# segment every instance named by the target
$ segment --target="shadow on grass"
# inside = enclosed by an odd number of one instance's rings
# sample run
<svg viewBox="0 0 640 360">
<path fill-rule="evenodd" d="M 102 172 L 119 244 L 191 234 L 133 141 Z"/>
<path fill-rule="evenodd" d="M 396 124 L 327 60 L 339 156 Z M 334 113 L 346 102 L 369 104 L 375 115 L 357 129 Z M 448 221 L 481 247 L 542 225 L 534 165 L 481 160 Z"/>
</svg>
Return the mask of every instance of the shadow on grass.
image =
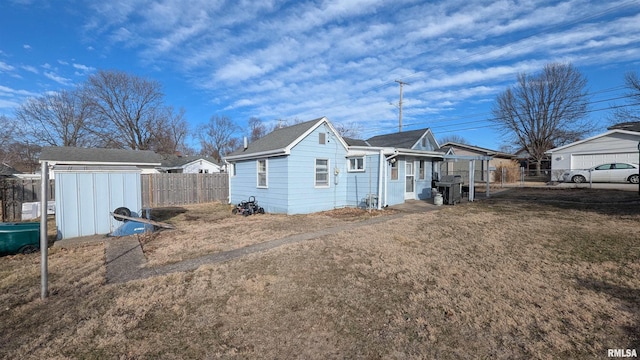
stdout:
<svg viewBox="0 0 640 360">
<path fill-rule="evenodd" d="M 575 210 L 598 213 L 605 215 L 630 216 L 635 215 L 640 215 L 640 196 L 635 192 L 618 190 L 604 189 L 569 188 L 515 188 L 497 193 L 485 201 L 492 202 L 500 202 L 511 201 L 515 203 L 526 203 L 533 205 L 549 206 L 564 210 Z"/>
<path fill-rule="evenodd" d="M 153 220 L 163 222 L 172 218 L 176 216 L 187 212 L 187 209 L 180 207 L 175 206 L 173 207 L 167 207 L 155 208 L 151 209 L 151 217 Z M 147 216 L 144 213 L 143 216 Z"/>
<path fill-rule="evenodd" d="M 640 348 L 640 289 L 635 289 L 612 284 L 599 280 L 580 278 L 576 278 L 578 285 L 586 289 L 597 292 L 606 294 L 622 301 L 626 310 L 631 313 L 634 319 L 634 324 L 626 327 L 624 329 L 628 336 L 626 340 L 628 344 L 611 344 L 620 348 L 635 349 Z"/>
</svg>

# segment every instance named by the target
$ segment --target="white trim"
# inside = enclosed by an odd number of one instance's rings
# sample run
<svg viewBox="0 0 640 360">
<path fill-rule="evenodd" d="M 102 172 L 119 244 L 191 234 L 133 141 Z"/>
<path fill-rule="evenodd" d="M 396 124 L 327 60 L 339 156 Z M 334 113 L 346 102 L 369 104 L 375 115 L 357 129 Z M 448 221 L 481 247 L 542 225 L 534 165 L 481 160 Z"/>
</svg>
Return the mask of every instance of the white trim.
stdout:
<svg viewBox="0 0 640 360">
<path fill-rule="evenodd" d="M 347 171 L 350 172 L 354 173 L 361 172 L 365 172 L 366 170 L 366 156 L 350 156 L 348 157 L 347 158 Z M 357 168 L 352 168 L 351 164 L 351 160 L 356 160 L 356 166 L 358 158 L 362 160 L 362 168 L 360 169 L 356 167 Z"/>
<path fill-rule="evenodd" d="M 266 159 L 256 159 L 256 188 L 264 188 L 264 189 L 268 188 L 268 159 L 264 158 Z M 260 162 L 264 160 L 265 168 L 265 185 L 260 185 Z"/>
<path fill-rule="evenodd" d="M 349 151 L 348 150 L 349 147 L 326 117 L 322 117 L 320 120 L 309 129 L 283 149 L 289 154 L 292 148 L 294 147 L 308 136 L 319 127 L 323 124 L 329 127 L 329 128 L 333 133 L 336 137 L 345 150 Z"/>
<path fill-rule="evenodd" d="M 313 173 L 314 181 L 314 188 L 329 188 L 331 183 L 330 178 L 331 178 L 330 163 L 330 159 L 326 158 L 314 158 L 314 169 Z M 326 169 L 327 178 L 326 179 L 326 185 L 322 184 L 318 185 L 317 175 L 318 167 L 317 161 L 319 160 L 323 160 L 327 162 Z"/>
<path fill-rule="evenodd" d="M 561 150 L 587 142 L 616 133 L 636 136 L 640 137 L 640 132 L 624 130 L 614 129 L 616 130 L 610 130 L 604 133 L 582 140 L 577 141 L 570 144 L 559 147 L 547 151 L 544 153 L 552 154 L 553 152 L 557 152 Z"/>
</svg>

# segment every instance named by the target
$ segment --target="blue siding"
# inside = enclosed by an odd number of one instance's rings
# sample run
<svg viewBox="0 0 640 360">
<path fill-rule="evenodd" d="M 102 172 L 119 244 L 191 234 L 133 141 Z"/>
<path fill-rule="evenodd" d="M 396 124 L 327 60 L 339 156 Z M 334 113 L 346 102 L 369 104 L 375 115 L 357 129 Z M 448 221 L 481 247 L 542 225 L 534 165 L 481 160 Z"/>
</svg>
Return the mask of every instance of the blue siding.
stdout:
<svg viewBox="0 0 640 360">
<path fill-rule="evenodd" d="M 379 154 L 365 155 L 365 172 L 347 172 L 347 184 L 346 205 L 352 207 L 362 207 L 366 206 L 365 200 L 368 194 L 378 195 L 379 171 Z M 382 196 L 380 200 L 382 202 Z"/>
<path fill-rule="evenodd" d="M 294 147 L 288 160 L 289 197 L 288 202 L 288 214 L 309 213 L 334 209 L 347 206 L 347 184 L 346 149 L 342 146 L 337 137 L 327 125 L 321 125 Z M 329 167 L 329 187 L 315 187 L 315 159 L 327 159 Z M 319 133 L 326 133 L 326 144 L 319 144 Z M 337 168 L 338 174 L 334 175 Z"/>
<path fill-rule="evenodd" d="M 267 180 L 268 188 L 257 188 L 257 160 L 254 159 L 250 160 L 240 161 L 235 164 L 235 176 L 231 176 L 231 203 L 235 205 L 254 196 L 259 205 L 264 208 L 266 212 L 275 213 L 287 213 L 288 199 L 287 191 L 288 183 L 288 177 L 287 156 L 267 158 Z"/>
<path fill-rule="evenodd" d="M 432 161 L 425 161 L 425 180 L 416 180 L 416 193 L 417 199 L 423 200 L 428 199 L 432 197 L 432 186 L 431 188 L 433 176 L 432 171 Z"/>
<path fill-rule="evenodd" d="M 387 198 L 387 205 L 391 206 L 404 203 L 405 185 L 405 162 L 403 158 L 399 157 L 397 158 L 398 168 L 398 180 L 391 180 L 391 166 L 387 161 L 387 176 L 388 180 L 387 189 L 388 193 Z"/>
</svg>

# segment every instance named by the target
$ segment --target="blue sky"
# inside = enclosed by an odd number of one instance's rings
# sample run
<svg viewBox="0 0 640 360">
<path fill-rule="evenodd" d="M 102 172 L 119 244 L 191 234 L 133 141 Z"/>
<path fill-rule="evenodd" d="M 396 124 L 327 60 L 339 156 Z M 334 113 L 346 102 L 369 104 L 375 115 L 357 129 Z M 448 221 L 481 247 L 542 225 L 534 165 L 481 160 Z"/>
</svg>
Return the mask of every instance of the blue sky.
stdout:
<svg viewBox="0 0 640 360">
<path fill-rule="evenodd" d="M 437 139 L 455 133 L 477 146 L 498 148 L 503 142 L 489 120 L 491 107 L 497 95 L 513 84 L 519 72 L 537 73 L 548 62 L 572 62 L 588 79 L 592 94 L 590 116 L 601 124 L 594 132 L 605 129 L 610 111 L 602 110 L 622 102 L 624 73 L 638 70 L 640 62 L 640 0 L 630 1 L 571 0 L 567 1 L 501 1 L 447 0 L 443 1 L 375 0 L 330 1 L 120 0 L 87 1 L 5 0 L 0 5 L 0 114 L 10 115 L 26 98 L 74 86 L 99 69 L 116 69 L 162 82 L 167 104 L 184 110 L 191 126 L 205 122 L 213 115 L 227 116 L 244 128 L 249 117 L 258 117 L 270 125 L 278 119 L 305 120 L 326 116 L 333 122 L 359 124 L 362 138 L 398 131 L 399 80 L 404 82 L 403 130 L 431 127 Z"/>
</svg>

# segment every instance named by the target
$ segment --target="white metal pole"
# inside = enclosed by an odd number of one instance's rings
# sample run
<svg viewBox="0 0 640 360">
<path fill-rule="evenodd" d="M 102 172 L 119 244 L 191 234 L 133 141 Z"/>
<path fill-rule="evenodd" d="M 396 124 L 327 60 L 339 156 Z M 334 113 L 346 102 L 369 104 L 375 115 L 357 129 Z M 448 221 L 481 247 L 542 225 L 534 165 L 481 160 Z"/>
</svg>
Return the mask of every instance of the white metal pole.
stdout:
<svg viewBox="0 0 640 360">
<path fill-rule="evenodd" d="M 380 150 L 379 155 L 378 184 L 377 210 L 381 210 L 382 208 L 382 188 L 384 179 L 383 170 L 385 163 L 383 150 Z M 367 166 L 369 165 L 364 165 Z"/>
<path fill-rule="evenodd" d="M 40 241 L 41 263 L 41 299 L 48 297 L 48 249 L 47 226 L 47 210 L 48 188 L 48 164 L 46 161 L 41 164 L 41 191 L 40 208 L 41 212 L 40 223 Z"/>
<path fill-rule="evenodd" d="M 490 165 L 490 160 L 487 160 L 486 173 L 486 197 L 489 198 L 490 196 L 490 168 L 489 163 Z"/>
</svg>

